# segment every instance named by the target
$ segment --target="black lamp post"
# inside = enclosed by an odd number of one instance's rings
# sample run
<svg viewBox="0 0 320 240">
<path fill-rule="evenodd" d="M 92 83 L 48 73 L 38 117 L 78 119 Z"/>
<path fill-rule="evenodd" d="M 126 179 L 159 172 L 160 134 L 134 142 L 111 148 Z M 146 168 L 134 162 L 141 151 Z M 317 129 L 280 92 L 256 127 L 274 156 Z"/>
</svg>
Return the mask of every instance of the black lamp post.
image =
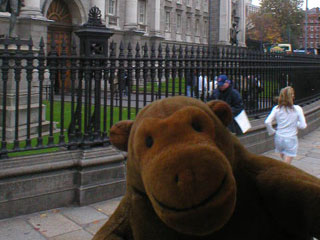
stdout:
<svg viewBox="0 0 320 240">
<path fill-rule="evenodd" d="M 103 74 L 103 66 L 108 55 L 108 39 L 114 34 L 106 26 L 102 24 L 101 17 L 101 11 L 95 6 L 89 10 L 89 20 L 77 31 L 75 33 L 80 39 L 80 54 L 82 58 L 81 63 L 82 67 L 79 80 L 79 87 L 78 85 L 79 94 L 77 107 L 74 118 L 75 118 L 74 123 L 69 126 L 73 128 L 81 129 L 81 122 L 82 115 L 84 115 L 84 129 L 85 131 L 83 141 L 82 143 L 83 147 L 89 147 L 94 141 L 94 144 L 98 144 L 103 141 L 100 127 L 101 111 L 101 85 Z M 84 93 L 84 109 L 82 109 L 82 90 Z"/>
</svg>

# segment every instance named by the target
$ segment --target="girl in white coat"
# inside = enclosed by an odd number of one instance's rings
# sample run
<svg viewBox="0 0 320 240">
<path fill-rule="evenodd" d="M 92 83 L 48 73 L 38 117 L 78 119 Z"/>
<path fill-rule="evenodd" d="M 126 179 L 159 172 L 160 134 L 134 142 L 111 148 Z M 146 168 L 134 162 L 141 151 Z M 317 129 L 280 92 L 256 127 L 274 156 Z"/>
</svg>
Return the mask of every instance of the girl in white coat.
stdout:
<svg viewBox="0 0 320 240">
<path fill-rule="evenodd" d="M 298 147 L 298 139 L 297 137 L 298 129 L 303 129 L 307 127 L 305 117 L 303 111 L 301 107 L 293 104 L 294 100 L 294 91 L 292 87 L 287 87 L 280 90 L 280 95 L 278 101 L 278 105 L 274 107 L 269 115 L 266 119 L 265 122 L 269 135 L 275 134 L 275 151 L 279 153 L 281 158 L 287 163 L 290 164 L 294 157 L 296 156 Z M 275 118 L 277 125 L 276 131 L 272 126 L 272 122 Z"/>
</svg>

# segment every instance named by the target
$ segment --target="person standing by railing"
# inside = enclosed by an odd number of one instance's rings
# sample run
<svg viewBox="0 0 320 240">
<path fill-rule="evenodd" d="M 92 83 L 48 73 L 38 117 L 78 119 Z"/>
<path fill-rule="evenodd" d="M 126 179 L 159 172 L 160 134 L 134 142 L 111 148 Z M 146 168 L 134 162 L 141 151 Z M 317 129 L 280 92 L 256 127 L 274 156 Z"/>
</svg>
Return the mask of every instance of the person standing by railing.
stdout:
<svg viewBox="0 0 320 240">
<path fill-rule="evenodd" d="M 198 80 L 198 92 L 199 98 L 204 99 L 205 99 L 207 90 L 207 77 L 204 75 L 203 77 L 200 73 Z"/>
<path fill-rule="evenodd" d="M 187 96 L 192 97 L 196 96 L 195 95 L 195 90 L 196 86 L 197 76 L 196 70 L 194 70 L 191 74 L 186 76 L 187 92 Z"/>
<path fill-rule="evenodd" d="M 296 156 L 298 147 L 298 139 L 297 137 L 298 129 L 305 129 L 307 126 L 304 114 L 302 109 L 299 105 L 294 105 L 294 90 L 291 86 L 281 89 L 279 98 L 278 99 L 278 104 L 274 107 L 269 115 L 266 119 L 265 122 L 269 135 L 275 134 L 274 140 L 275 142 L 275 151 L 281 154 L 280 156 L 286 163 L 291 164 L 292 160 Z M 277 125 L 276 131 L 272 126 L 272 123 L 275 118 Z"/>
<path fill-rule="evenodd" d="M 233 118 L 234 118 L 241 113 L 241 112 L 244 108 L 243 106 L 243 102 L 239 92 L 235 89 L 233 88 L 232 81 L 228 79 L 229 78 L 225 75 L 219 75 L 217 79 L 217 84 L 218 88 L 214 90 L 212 96 L 208 99 L 211 100 L 221 100 L 227 102 L 230 106 L 232 110 Z M 236 133 L 236 134 L 241 136 L 242 132 L 240 128 L 235 120 L 233 120 L 231 124 L 227 127 L 229 128 L 231 132 Z"/>
</svg>

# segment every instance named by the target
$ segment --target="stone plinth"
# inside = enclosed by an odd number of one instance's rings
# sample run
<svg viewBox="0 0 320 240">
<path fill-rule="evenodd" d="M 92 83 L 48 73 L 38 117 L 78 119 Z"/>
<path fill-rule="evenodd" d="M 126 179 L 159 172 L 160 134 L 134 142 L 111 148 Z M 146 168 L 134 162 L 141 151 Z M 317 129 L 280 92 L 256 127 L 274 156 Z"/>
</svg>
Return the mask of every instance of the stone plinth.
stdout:
<svg viewBox="0 0 320 240">
<path fill-rule="evenodd" d="M 15 59 L 16 56 L 23 56 L 29 54 L 28 45 L 28 40 L 8 39 L 0 39 L 0 54 L 3 54 L 5 45 L 9 43 L 7 52 L 5 53 L 9 54 L 9 64 L 10 68 L 7 75 L 6 93 L 4 93 L 4 87 L 3 83 L 4 77 L 4 67 L 3 59 L 0 57 L 0 64 L 1 68 L 0 75 L 1 82 L 0 87 L 0 116 L 3 116 L 5 107 L 6 111 L 6 119 L 5 123 L 6 133 L 6 142 L 12 142 L 15 138 L 15 132 L 17 112 L 19 120 L 18 125 L 19 135 L 18 140 L 26 139 L 27 133 L 27 120 L 28 100 L 30 103 L 30 130 L 31 136 L 37 136 L 39 123 L 40 107 L 42 111 L 42 122 L 41 122 L 43 134 L 44 135 L 49 133 L 49 122 L 45 120 L 45 105 L 40 105 L 38 81 L 39 83 L 39 75 L 37 69 L 32 69 L 32 73 L 29 77 L 26 70 L 27 62 L 22 57 L 21 66 Z M 31 81 L 30 84 L 31 90 L 31 94 L 28 98 L 28 77 Z M 32 49 L 32 54 L 36 56 L 40 52 L 35 48 Z M 4 128 L 4 123 L 2 117 L 0 119 L 0 130 Z M 21 67 L 21 72 L 16 70 L 17 64 Z M 18 93 L 17 91 L 17 80 L 19 83 Z M 6 105 L 4 108 L 4 95 L 6 101 Z M 17 44 L 22 46 L 19 51 Z M 18 100 L 18 108 L 15 106 Z M 45 92 L 43 98 L 45 97 Z"/>
<path fill-rule="evenodd" d="M 121 196 L 125 193 L 126 184 L 125 181 L 125 155 L 111 147 L 82 150 L 64 151 L 53 153 L 7 159 L 0 161 L 0 219 L 66 206 L 76 204 L 81 206 L 110 199 Z"/>
</svg>

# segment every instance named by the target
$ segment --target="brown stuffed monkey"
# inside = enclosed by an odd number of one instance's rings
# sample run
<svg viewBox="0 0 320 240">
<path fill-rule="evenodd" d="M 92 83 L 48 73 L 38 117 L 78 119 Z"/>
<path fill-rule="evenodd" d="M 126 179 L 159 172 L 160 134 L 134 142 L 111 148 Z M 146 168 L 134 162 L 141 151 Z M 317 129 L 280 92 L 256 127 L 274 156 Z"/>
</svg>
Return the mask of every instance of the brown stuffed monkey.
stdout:
<svg viewBox="0 0 320 240">
<path fill-rule="evenodd" d="M 127 191 L 117 209 L 104 226 L 98 231 L 93 240 L 237 240 L 309 240 L 313 237 L 320 237 L 320 180 L 294 167 L 273 159 L 248 152 L 235 136 L 230 133 L 226 127 L 232 120 L 231 108 L 223 101 L 212 101 L 206 104 L 198 100 L 180 96 L 155 101 L 141 110 L 134 121 L 122 121 L 113 126 L 110 131 L 110 140 L 113 145 L 123 151 L 128 151 L 127 172 Z"/>
</svg>

